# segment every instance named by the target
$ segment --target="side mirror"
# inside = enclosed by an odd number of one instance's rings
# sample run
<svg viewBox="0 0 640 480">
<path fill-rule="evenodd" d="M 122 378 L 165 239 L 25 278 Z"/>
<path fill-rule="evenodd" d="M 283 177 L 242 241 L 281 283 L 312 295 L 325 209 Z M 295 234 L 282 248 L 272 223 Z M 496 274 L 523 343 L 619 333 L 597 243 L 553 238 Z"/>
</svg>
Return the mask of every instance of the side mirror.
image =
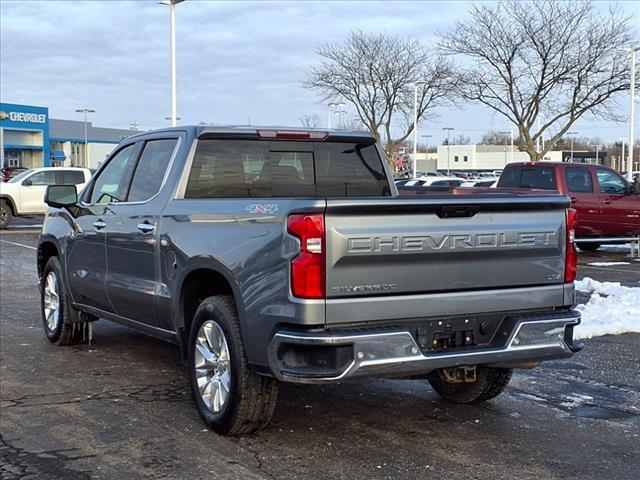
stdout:
<svg viewBox="0 0 640 480">
<path fill-rule="evenodd" d="M 27 179 L 22 182 L 23 187 L 24 186 L 30 186 L 32 185 L 32 181 L 29 179 Z"/>
<path fill-rule="evenodd" d="M 49 185 L 47 188 L 44 200 L 47 205 L 56 208 L 62 208 L 72 206 L 78 203 L 78 199 L 77 190 L 75 185 Z"/>
</svg>

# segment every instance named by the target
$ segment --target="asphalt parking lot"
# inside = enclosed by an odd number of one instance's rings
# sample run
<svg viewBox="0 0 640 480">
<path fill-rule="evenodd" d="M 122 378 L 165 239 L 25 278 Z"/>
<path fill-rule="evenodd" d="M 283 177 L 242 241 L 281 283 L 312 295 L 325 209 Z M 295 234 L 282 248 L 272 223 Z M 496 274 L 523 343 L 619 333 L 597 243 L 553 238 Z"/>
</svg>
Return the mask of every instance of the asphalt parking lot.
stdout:
<svg viewBox="0 0 640 480">
<path fill-rule="evenodd" d="M 38 229 L 20 226 L 2 233 L 0 244 L 0 470 L 2 479 L 243 478 L 413 478 L 482 479 L 637 479 L 640 466 L 640 334 L 601 337 L 586 341 L 585 350 L 567 361 L 551 362 L 536 370 L 518 371 L 505 394 L 482 406 L 455 406 L 440 399 L 425 382 L 416 380 L 366 380 L 327 387 L 284 385 L 272 424 L 262 433 L 241 438 L 224 438 L 205 430 L 192 403 L 187 379 L 177 348 L 105 321 L 96 322 L 91 346 L 55 347 L 49 344 L 42 331 L 36 282 L 35 249 Z M 601 281 L 619 281 L 628 286 L 640 286 L 640 264 L 598 267 L 586 263 L 626 260 L 624 252 L 580 254 L 579 277 L 588 276 Z"/>
</svg>

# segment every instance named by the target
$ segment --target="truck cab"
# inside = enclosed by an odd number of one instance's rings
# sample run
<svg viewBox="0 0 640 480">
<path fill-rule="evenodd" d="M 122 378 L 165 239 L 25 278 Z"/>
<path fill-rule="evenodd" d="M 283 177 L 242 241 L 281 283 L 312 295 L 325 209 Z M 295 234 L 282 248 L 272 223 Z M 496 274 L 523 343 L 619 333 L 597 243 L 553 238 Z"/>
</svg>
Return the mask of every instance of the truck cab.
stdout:
<svg viewBox="0 0 640 480">
<path fill-rule="evenodd" d="M 505 168 L 497 185 L 499 189 L 519 190 L 552 191 L 567 195 L 571 200 L 571 207 L 577 211 L 577 221 L 576 238 L 583 240 L 589 239 L 594 241 L 578 244 L 586 249 L 596 249 L 599 245 L 598 239 L 607 238 L 611 239 L 633 237 L 640 235 L 640 196 L 636 187 L 614 170 L 604 166 L 592 164 L 548 162 L 509 163 Z"/>
</svg>

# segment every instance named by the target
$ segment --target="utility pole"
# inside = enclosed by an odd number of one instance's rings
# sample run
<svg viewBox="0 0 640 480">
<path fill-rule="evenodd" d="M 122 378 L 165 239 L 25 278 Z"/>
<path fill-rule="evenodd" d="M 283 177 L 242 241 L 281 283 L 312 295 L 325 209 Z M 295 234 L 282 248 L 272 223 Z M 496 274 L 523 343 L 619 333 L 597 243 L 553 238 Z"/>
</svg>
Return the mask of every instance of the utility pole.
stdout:
<svg viewBox="0 0 640 480">
<path fill-rule="evenodd" d="M 621 156 L 619 164 L 619 169 L 620 173 L 622 173 L 625 163 L 625 139 L 621 139 L 622 146 L 621 147 L 622 151 L 621 152 Z"/>
<path fill-rule="evenodd" d="M 451 174 L 450 173 L 450 132 L 456 129 L 449 127 L 445 127 L 441 130 L 447 131 L 447 175 Z"/>
<path fill-rule="evenodd" d="M 84 148 L 83 163 L 83 167 L 89 168 L 88 140 L 88 119 L 87 117 L 88 113 L 95 113 L 95 110 L 86 108 L 76 109 L 75 112 L 78 113 L 83 113 L 84 117 Z"/>
</svg>

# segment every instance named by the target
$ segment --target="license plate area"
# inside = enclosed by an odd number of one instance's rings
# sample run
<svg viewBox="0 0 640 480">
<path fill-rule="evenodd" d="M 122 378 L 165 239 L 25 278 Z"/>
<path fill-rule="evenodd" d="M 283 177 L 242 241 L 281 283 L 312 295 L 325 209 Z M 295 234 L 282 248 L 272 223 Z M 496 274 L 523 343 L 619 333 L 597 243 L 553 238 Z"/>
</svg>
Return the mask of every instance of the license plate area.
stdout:
<svg viewBox="0 0 640 480">
<path fill-rule="evenodd" d="M 430 353 L 477 347 L 484 347 L 495 346 L 500 343 L 500 335 L 496 335 L 502 322 L 502 318 L 490 317 L 453 317 L 430 320 L 417 327 L 416 334 L 416 339 L 419 346 L 424 353 Z"/>
</svg>

